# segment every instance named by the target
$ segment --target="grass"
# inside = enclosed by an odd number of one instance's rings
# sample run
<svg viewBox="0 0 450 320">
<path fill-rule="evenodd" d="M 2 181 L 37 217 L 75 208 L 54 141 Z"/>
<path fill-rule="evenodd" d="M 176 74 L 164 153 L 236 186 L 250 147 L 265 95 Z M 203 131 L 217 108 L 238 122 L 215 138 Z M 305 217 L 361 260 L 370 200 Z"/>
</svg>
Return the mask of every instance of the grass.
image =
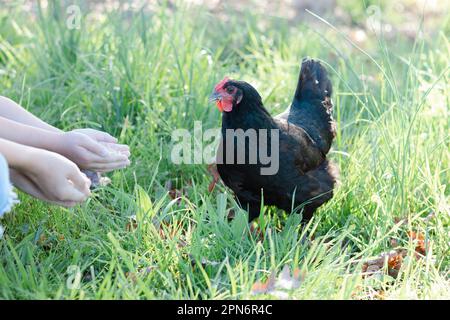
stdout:
<svg viewBox="0 0 450 320">
<path fill-rule="evenodd" d="M 316 23 L 300 24 L 247 12 L 239 14 L 231 11 L 220 18 L 205 11 L 179 7 L 173 11 L 162 4 L 153 11 L 122 11 L 83 16 L 80 29 L 71 30 L 66 27 L 65 7 L 56 3 L 32 16 L 13 6 L 0 10 L 0 93 L 18 101 L 29 110 L 60 128 L 91 127 L 104 129 L 131 146 L 133 164 L 129 169 L 111 174 L 112 184 L 98 190 L 85 205 L 70 210 L 48 206 L 20 193 L 21 204 L 2 220 L 7 232 L 0 242 L 0 298 L 7 299 L 232 299 L 255 298 L 251 293 L 252 284 L 287 266 L 300 269 L 305 276 L 299 288 L 289 294 L 296 299 L 449 298 L 449 179 L 449 58 L 450 51 L 448 13 L 431 36 L 417 37 L 413 43 L 398 34 L 392 39 L 374 35 L 364 43 L 356 43 L 339 27 L 316 18 Z M 270 208 L 264 222 L 265 236 L 263 240 L 250 233 L 245 212 L 239 209 L 229 190 L 222 186 L 208 193 L 210 178 L 204 165 L 173 165 L 170 160 L 171 133 L 176 128 L 192 129 L 195 121 L 202 121 L 204 128 L 221 126 L 219 112 L 206 102 L 214 84 L 226 75 L 245 80 L 255 85 L 273 115 L 287 107 L 294 92 L 300 61 L 303 56 L 318 57 L 326 63 L 332 77 L 338 133 L 330 157 L 340 165 L 341 182 L 333 199 L 319 210 L 308 225 L 301 225 L 299 215 L 287 216 Z M 391 249 L 391 238 L 409 250 L 398 276 L 363 277 L 360 272 L 363 261 Z M 406 237 L 409 229 L 426 235 L 428 252 L 424 258 L 414 259 L 414 243 Z M 168 180 L 185 193 L 180 201 L 169 196 L 165 185 Z M 236 218 L 230 223 L 226 219 L 230 209 L 236 210 Z M 80 288 L 71 288 L 70 283 L 80 280 Z M 136 214 L 137 224 L 129 219 Z M 434 219 L 426 218 L 433 211 Z"/>
</svg>

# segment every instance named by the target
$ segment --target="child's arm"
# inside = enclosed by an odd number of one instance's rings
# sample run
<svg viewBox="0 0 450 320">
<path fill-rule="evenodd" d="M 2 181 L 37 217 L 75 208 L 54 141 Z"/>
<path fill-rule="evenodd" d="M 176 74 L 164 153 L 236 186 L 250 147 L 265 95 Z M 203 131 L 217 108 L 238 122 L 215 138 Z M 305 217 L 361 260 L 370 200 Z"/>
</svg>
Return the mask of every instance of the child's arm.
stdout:
<svg viewBox="0 0 450 320">
<path fill-rule="evenodd" d="M 114 169 L 126 167 L 129 163 L 128 156 L 119 152 L 111 152 L 108 148 L 92 139 L 88 136 L 77 132 L 66 132 L 68 133 L 53 132 L 23 124 L 0 117 L 0 138 L 12 141 L 21 144 L 58 153 L 77 163 L 81 169 L 89 169 L 101 172 L 110 171 Z"/>
<path fill-rule="evenodd" d="M 85 201 L 90 194 L 89 190 L 90 182 L 85 175 L 81 173 L 77 166 L 69 160 L 58 154 L 44 150 L 18 144 L 4 139 L 0 139 L 0 153 L 5 157 L 11 170 L 11 177 L 13 184 L 27 192 L 41 199 L 49 202 L 67 206 L 72 206 L 77 203 Z"/>
<path fill-rule="evenodd" d="M 125 167 L 131 162 L 127 159 L 130 155 L 128 146 L 117 143 L 117 139 L 107 133 L 92 129 L 77 129 L 70 132 L 66 133 L 48 124 L 36 117 L 8 98 L 0 96 L 0 118 L 3 118 L 4 129 L 0 133 L 0 138 L 4 138 L 9 140 L 59 153 L 67 157 L 78 165 L 83 169 L 106 172 Z M 40 129 L 35 131 L 31 130 L 34 128 Z M 0 129 L 3 125 L 0 122 Z M 81 149 L 76 147 L 81 145 Z M 105 145 L 110 152 L 106 150 Z"/>
<path fill-rule="evenodd" d="M 62 138 L 63 134 L 56 131 L 49 131 L 36 127 L 24 124 L 10 120 L 6 118 L 0 117 L 0 138 L 12 141 L 17 143 L 48 150 L 57 152 L 57 148 L 62 142 Z"/>
<path fill-rule="evenodd" d="M 2 96 L 0 96 L 0 116 L 17 122 L 49 131 L 54 132 L 62 132 L 61 130 L 48 124 L 32 114 L 10 99 Z"/>
<path fill-rule="evenodd" d="M 16 103 L 10 99 L 4 96 L 0 96 L 0 117 L 1 117 L 17 122 L 30 126 L 42 129 L 48 131 L 56 133 L 63 133 L 63 131 L 45 122 L 32 114 Z M 100 131 L 92 129 L 77 129 L 73 131 L 85 134 L 98 142 L 103 142 L 108 143 L 115 144 L 117 143 L 117 139 L 105 132 Z M 126 146 L 120 144 L 122 151 Z"/>
</svg>

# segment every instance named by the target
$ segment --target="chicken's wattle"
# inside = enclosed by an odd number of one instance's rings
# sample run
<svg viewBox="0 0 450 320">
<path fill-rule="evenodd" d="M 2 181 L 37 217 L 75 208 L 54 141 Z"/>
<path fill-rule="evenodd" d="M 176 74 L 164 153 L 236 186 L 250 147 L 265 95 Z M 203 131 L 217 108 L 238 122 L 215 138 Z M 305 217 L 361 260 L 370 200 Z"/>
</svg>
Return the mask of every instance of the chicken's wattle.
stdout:
<svg viewBox="0 0 450 320">
<path fill-rule="evenodd" d="M 220 112 L 231 112 L 233 108 L 233 104 L 232 101 L 228 101 L 228 99 L 224 98 L 216 101 L 217 105 L 217 106 Z"/>
</svg>

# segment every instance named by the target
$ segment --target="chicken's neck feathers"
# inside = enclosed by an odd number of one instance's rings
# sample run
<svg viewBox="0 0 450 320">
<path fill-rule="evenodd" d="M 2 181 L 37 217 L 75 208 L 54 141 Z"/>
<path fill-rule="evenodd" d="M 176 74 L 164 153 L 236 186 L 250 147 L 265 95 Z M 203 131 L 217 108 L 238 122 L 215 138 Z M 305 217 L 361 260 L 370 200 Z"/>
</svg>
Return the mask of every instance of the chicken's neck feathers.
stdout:
<svg viewBox="0 0 450 320">
<path fill-rule="evenodd" d="M 262 103 L 254 102 L 250 103 L 242 103 L 236 106 L 233 112 L 224 112 L 222 118 L 222 129 L 241 129 L 245 130 L 250 129 L 269 129 L 276 128 L 276 124 L 269 112 L 265 109 Z"/>
</svg>

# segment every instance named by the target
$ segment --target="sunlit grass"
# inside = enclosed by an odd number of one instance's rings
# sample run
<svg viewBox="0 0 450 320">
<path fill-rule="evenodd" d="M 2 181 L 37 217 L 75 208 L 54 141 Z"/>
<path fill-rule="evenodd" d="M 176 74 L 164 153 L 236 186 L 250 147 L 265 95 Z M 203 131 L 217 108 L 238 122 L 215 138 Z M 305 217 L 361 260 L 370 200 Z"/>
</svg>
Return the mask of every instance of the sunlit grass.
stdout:
<svg viewBox="0 0 450 320">
<path fill-rule="evenodd" d="M 2 223 L 6 228 L 5 238 L 0 242 L 0 298 L 63 298 L 86 299 L 131 298 L 170 299 L 251 298 L 251 284 L 288 265 L 301 270 L 306 276 L 292 297 L 302 299 L 372 299 L 374 290 L 387 298 L 449 298 L 449 135 L 449 43 L 444 31 L 432 39 L 419 39 L 413 44 L 399 38 L 398 44 L 375 38 L 368 40 L 374 49 L 359 48 L 347 41 L 339 29 L 322 22 L 312 25 L 290 25 L 284 20 L 266 18 L 264 27 L 259 24 L 262 17 L 247 12 L 244 16 L 229 14 L 226 22 L 202 10 L 177 9 L 173 12 L 162 7 L 153 13 L 111 13 L 97 19 L 87 16 L 79 30 L 67 30 L 64 14 L 54 15 L 45 9 L 36 16 L 37 24 L 30 21 L 25 13 L 0 11 L 3 23 L 0 29 L 0 93 L 12 98 L 55 125 L 68 129 L 80 126 L 97 127 L 116 135 L 131 146 L 133 164 L 128 170 L 111 174 L 112 184 L 96 192 L 85 206 L 69 210 L 47 206 L 21 194 L 22 203 Z M 211 193 L 207 192 L 210 179 L 205 165 L 175 165 L 170 162 L 170 135 L 175 128 L 192 129 L 195 120 L 202 120 L 204 128 L 220 126 L 219 112 L 206 102 L 215 83 L 226 75 L 245 80 L 255 85 L 269 110 L 275 114 L 288 106 L 294 92 L 301 59 L 306 56 L 321 58 L 328 67 L 334 86 L 335 116 L 338 132 L 330 157 L 338 163 L 341 171 L 341 183 L 332 201 L 322 206 L 308 226 L 300 225 L 300 216 L 268 215 L 263 242 L 249 232 L 246 213 L 238 208 L 229 190 L 220 185 Z M 392 237 L 410 251 L 398 278 L 361 277 L 361 265 L 364 260 L 389 250 Z M 409 230 L 419 231 L 426 235 L 430 250 L 427 256 L 419 260 L 413 259 L 414 246 L 405 234 Z M 68 289 L 68 266 L 79 266 L 82 276 L 80 289 Z M 165 185 L 169 179 L 184 194 L 181 201 L 171 198 Z M 235 209 L 236 218 L 228 223 L 229 209 Z M 407 224 L 400 224 L 396 218 L 407 219 Z M 435 217 L 426 219 L 432 211 Z"/>
</svg>

